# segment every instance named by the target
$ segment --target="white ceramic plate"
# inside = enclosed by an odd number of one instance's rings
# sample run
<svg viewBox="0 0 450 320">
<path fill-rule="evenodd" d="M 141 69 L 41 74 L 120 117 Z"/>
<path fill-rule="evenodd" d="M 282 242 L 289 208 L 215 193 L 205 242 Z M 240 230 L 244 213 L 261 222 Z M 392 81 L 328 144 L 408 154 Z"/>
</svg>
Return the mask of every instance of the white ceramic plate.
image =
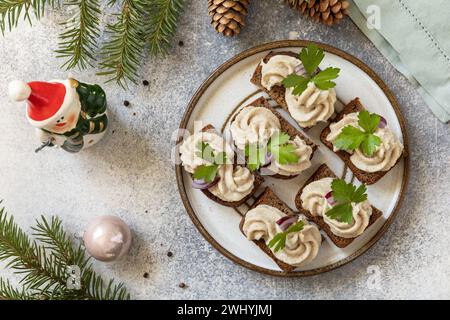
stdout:
<svg viewBox="0 0 450 320">
<path fill-rule="evenodd" d="M 208 199 L 202 192 L 191 187 L 191 177 L 178 165 L 176 166 L 178 185 L 185 206 L 194 223 L 206 239 L 219 251 L 234 261 L 253 270 L 273 275 L 300 276 L 316 274 L 327 271 L 347 263 L 363 253 L 378 239 L 392 221 L 401 201 L 408 174 L 407 158 L 402 160 L 377 183 L 368 187 L 368 196 L 372 204 L 383 212 L 383 217 L 379 219 L 349 246 L 343 249 L 336 247 L 326 236 L 317 258 L 312 262 L 290 273 L 284 272 L 263 252 L 252 242 L 248 241 L 239 230 L 241 216 L 232 208 L 222 206 Z M 298 52 L 309 42 L 297 41 L 280 41 L 263 45 L 247 50 L 227 62 L 216 70 L 204 83 L 191 100 L 180 126 L 194 132 L 194 121 L 200 121 L 204 124 L 211 124 L 218 128 L 225 128 L 230 114 L 263 94 L 249 81 L 257 65 L 269 51 L 291 51 Z M 339 101 L 346 103 L 356 97 L 360 98 L 363 105 L 370 111 L 383 115 L 387 120 L 389 126 L 405 145 L 405 152 L 408 147 L 405 127 L 395 99 L 385 85 L 374 72 L 359 60 L 333 47 L 317 43 L 327 54 L 319 67 L 335 66 L 341 69 L 336 88 Z M 265 177 L 268 186 L 295 211 L 294 200 L 296 193 L 321 163 L 326 163 L 339 177 L 344 171 L 344 163 L 333 153 L 320 143 L 319 134 L 325 125 L 321 125 L 308 131 L 306 135 L 310 137 L 319 147 L 312 160 L 312 167 L 292 180 L 281 180 Z M 284 112 L 279 110 L 289 121 L 299 129 L 298 125 Z M 353 177 L 349 169 L 345 178 L 350 181 Z M 360 183 L 355 178 L 354 183 Z"/>
</svg>

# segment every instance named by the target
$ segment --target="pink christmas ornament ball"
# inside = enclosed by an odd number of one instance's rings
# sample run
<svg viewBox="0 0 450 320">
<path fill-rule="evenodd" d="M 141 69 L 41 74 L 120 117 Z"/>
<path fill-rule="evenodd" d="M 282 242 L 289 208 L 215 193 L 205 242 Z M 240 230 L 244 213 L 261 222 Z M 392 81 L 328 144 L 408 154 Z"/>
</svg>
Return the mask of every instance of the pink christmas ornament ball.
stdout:
<svg viewBox="0 0 450 320">
<path fill-rule="evenodd" d="M 127 224 L 119 218 L 114 216 L 107 215 L 105 216 L 99 216 L 89 223 L 85 231 L 83 238 L 86 249 L 91 256 L 100 261 L 109 262 L 121 259 L 130 249 L 132 238 L 131 232 Z"/>
</svg>

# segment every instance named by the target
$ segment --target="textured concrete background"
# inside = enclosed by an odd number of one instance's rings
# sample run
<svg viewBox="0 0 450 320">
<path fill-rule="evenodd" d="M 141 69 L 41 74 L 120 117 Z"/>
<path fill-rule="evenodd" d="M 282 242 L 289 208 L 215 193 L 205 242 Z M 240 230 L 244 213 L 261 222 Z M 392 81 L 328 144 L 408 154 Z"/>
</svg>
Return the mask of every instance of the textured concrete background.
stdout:
<svg viewBox="0 0 450 320">
<path fill-rule="evenodd" d="M 169 57 L 163 60 L 147 60 L 143 66 L 143 79 L 150 80 L 150 86 L 135 85 L 127 93 L 113 85 L 104 85 L 109 100 L 112 129 L 101 144 L 78 155 L 72 155 L 56 150 L 47 150 L 37 155 L 32 153 L 37 143 L 24 115 L 25 109 L 9 102 L 6 93 L 8 81 L 18 78 L 23 80 L 63 78 L 68 74 L 59 69 L 60 64 L 52 50 L 57 46 L 58 17 L 48 17 L 31 28 L 26 25 L 0 38 L 0 106 L 2 113 L 0 120 L 0 195 L 9 211 L 25 229 L 40 215 L 59 215 L 70 233 L 81 235 L 86 224 L 97 214 L 115 214 L 123 218 L 132 228 L 135 240 L 130 255 L 122 262 L 111 264 L 96 263 L 96 268 L 106 277 L 114 277 L 126 283 L 134 298 L 208 298 L 212 299 L 243 298 L 329 299 L 408 298 L 450 298 L 450 232 L 450 221 L 448 217 L 450 180 L 450 126 L 438 122 L 406 79 L 389 64 L 349 19 L 332 28 L 315 24 L 288 9 L 281 1 L 253 1 L 247 27 L 239 38 L 226 39 L 216 34 L 209 26 L 206 1 L 190 0 Z M 407 193 L 397 218 L 382 239 L 362 257 L 340 269 L 324 274 L 304 279 L 283 279 L 262 275 L 242 268 L 219 254 L 195 229 L 184 209 L 177 190 L 174 171 L 169 159 L 172 133 L 177 127 L 190 97 L 208 75 L 220 64 L 245 49 L 268 41 L 286 39 L 290 31 L 298 32 L 300 38 L 321 41 L 335 46 L 360 58 L 376 71 L 396 95 L 407 124 L 411 148 L 411 175 Z M 367 267 L 371 265 L 379 266 L 381 273 L 381 290 L 368 289 Z M 93 70 L 74 72 L 74 76 L 84 81 L 102 83 Z M 2 268 L 0 275 L 18 279 Z M 125 99 L 131 102 L 129 109 L 122 105 Z M 182 289 L 177 286 L 182 281 L 188 286 Z M 174 252 L 172 257 L 167 256 L 168 251 Z M 182 39 L 184 46 L 176 45 Z"/>
</svg>

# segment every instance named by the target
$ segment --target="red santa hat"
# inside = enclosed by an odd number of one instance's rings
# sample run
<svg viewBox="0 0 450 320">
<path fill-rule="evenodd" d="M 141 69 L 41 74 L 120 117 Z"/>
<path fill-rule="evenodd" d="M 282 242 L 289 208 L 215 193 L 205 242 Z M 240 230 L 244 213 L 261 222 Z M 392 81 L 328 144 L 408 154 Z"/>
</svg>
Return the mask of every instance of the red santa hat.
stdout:
<svg viewBox="0 0 450 320">
<path fill-rule="evenodd" d="M 34 125 L 39 126 L 43 126 L 57 118 L 59 111 L 63 111 L 71 101 L 72 96 L 70 84 L 63 82 L 47 82 L 35 81 L 27 83 L 25 82 L 16 80 L 11 82 L 9 85 L 9 95 L 12 100 L 17 101 L 23 101 L 27 100 L 27 115 L 30 122 Z"/>
</svg>

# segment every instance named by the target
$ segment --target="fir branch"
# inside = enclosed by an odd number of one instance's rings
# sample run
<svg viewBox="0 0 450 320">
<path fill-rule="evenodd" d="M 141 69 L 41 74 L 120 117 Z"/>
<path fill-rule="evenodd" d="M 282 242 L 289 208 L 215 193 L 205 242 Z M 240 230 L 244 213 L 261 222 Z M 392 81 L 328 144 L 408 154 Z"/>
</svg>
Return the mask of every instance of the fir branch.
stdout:
<svg viewBox="0 0 450 320">
<path fill-rule="evenodd" d="M 0 299 L 75 299 L 94 300 L 129 299 L 130 295 L 122 283 L 116 284 L 113 279 L 106 283 L 103 279 L 94 272 L 90 261 L 81 245 L 75 246 L 64 230 L 60 219 L 53 217 L 49 222 L 43 217 L 37 220 L 36 226 L 32 228 L 36 240 L 31 241 L 27 235 L 17 226 L 12 217 L 8 217 L 3 207 L 0 211 L 0 261 L 7 261 L 7 266 L 13 269 L 15 273 L 25 275 L 21 281 L 24 289 L 18 290 L 11 286 L 8 281 L 0 280 Z M 80 270 L 80 276 L 81 290 L 68 289 L 67 282 L 68 277 L 67 266 L 78 266 Z"/>
<path fill-rule="evenodd" d="M 0 278 L 0 300 L 31 300 L 35 299 L 35 296 L 31 295 L 26 292 L 25 288 L 22 288 L 22 290 L 19 290 L 13 287 L 8 280 L 4 280 L 3 278 Z"/>
<path fill-rule="evenodd" d="M 87 65 L 92 66 L 91 60 L 95 60 L 93 53 L 97 47 L 96 42 L 99 35 L 99 16 L 101 13 L 98 0 L 66 0 L 64 5 L 72 8 L 76 8 L 75 14 L 68 22 L 64 23 L 65 27 L 65 31 L 59 36 L 59 49 L 55 51 L 60 55 L 56 56 L 68 59 L 62 66 L 64 69 L 71 69 L 77 66 L 81 69 L 85 69 Z"/>
<path fill-rule="evenodd" d="M 52 264 L 51 258 L 46 257 L 45 249 L 39 246 L 35 241 L 31 241 L 27 235 L 15 224 L 13 217 L 8 217 L 3 207 L 0 211 L 0 261 L 7 261 L 6 267 L 12 269 L 17 273 L 23 274 L 24 278 L 21 281 L 26 288 L 34 290 L 39 288 L 46 289 L 54 287 L 58 290 L 61 284 L 65 283 L 65 279 L 60 277 L 60 270 Z"/>
<path fill-rule="evenodd" d="M 47 248 L 52 250 L 54 254 L 57 263 L 66 266 L 70 266 L 75 265 L 79 267 L 81 271 L 81 288 L 80 293 L 83 292 L 82 296 L 87 299 L 104 300 L 118 300 L 129 299 L 130 297 L 126 289 L 122 283 L 116 284 L 111 279 L 106 286 L 103 279 L 94 272 L 90 263 L 90 258 L 87 258 L 81 245 L 74 246 L 64 230 L 60 219 L 56 217 L 52 217 L 50 223 L 41 215 L 41 219 L 37 221 L 37 225 L 33 228 L 34 232 L 33 235 L 41 242 L 48 246 Z"/>
<path fill-rule="evenodd" d="M 3 34 L 7 26 L 10 31 L 17 26 L 18 22 L 22 19 L 28 21 L 30 25 L 32 24 L 31 15 L 33 15 L 38 21 L 44 13 L 45 7 L 48 4 L 53 7 L 57 4 L 59 4 L 59 0 L 0 0 L 0 29 Z"/>
<path fill-rule="evenodd" d="M 151 13 L 150 14 L 150 23 L 147 32 L 148 36 L 149 50 L 152 55 L 161 54 L 165 55 L 170 44 L 170 41 L 176 31 L 178 19 L 182 12 L 184 4 L 184 0 L 152 0 L 153 4 Z"/>
<path fill-rule="evenodd" d="M 97 74 L 109 77 L 108 82 L 115 81 L 123 87 L 126 87 L 126 81 L 129 80 L 135 84 L 138 73 L 138 70 L 144 57 L 144 49 L 145 43 L 143 35 L 143 29 L 144 15 L 145 11 L 144 6 L 145 1 L 137 0 L 123 0 L 121 8 L 121 13 L 117 15 L 117 21 L 113 24 L 107 25 L 107 32 L 111 34 L 111 39 L 104 44 L 101 53 L 103 59 L 100 64 L 100 68 L 105 70 Z"/>
</svg>

